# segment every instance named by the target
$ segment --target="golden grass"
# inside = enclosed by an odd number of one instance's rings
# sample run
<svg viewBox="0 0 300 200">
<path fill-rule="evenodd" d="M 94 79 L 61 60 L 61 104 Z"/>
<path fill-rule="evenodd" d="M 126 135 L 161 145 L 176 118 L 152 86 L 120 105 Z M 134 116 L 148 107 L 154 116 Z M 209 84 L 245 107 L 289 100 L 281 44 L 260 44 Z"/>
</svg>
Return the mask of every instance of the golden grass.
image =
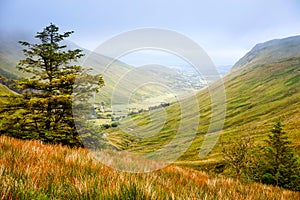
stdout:
<svg viewBox="0 0 300 200">
<path fill-rule="evenodd" d="M 254 199 L 300 199 L 300 193 L 298 193 L 256 183 L 247 184 L 245 185 L 238 181 L 232 179 L 211 177 L 205 173 L 190 169 L 172 166 L 150 173 L 129 173 L 116 171 L 100 163 L 85 149 L 71 149 L 67 147 L 41 144 L 37 141 L 23 141 L 3 136 L 0 136 L 0 199 L 92 199 Z"/>
</svg>

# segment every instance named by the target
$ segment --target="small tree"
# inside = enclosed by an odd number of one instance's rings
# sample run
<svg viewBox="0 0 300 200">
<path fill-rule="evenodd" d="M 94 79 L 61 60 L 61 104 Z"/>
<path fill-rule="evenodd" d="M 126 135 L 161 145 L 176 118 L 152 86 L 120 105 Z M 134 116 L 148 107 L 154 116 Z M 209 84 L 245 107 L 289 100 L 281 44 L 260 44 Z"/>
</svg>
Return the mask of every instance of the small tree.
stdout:
<svg viewBox="0 0 300 200">
<path fill-rule="evenodd" d="M 262 163 L 260 171 L 262 172 L 261 176 L 261 180 L 263 183 L 270 184 L 290 189 L 295 190 L 300 190 L 300 163 L 293 150 L 290 146 L 291 142 L 287 140 L 286 132 L 283 131 L 283 126 L 281 122 L 277 121 L 273 126 L 271 130 L 271 134 L 268 136 L 268 140 L 265 141 L 266 145 L 263 149 L 263 156 Z"/>
<path fill-rule="evenodd" d="M 245 137 L 238 137 L 237 139 L 230 143 L 230 145 L 226 146 L 223 143 L 222 146 L 223 158 L 229 167 L 234 170 L 237 179 L 240 179 L 242 174 L 244 173 L 249 165 L 250 161 L 251 153 L 252 141 L 249 135 Z"/>
<path fill-rule="evenodd" d="M 73 50 L 66 50 L 66 45 L 61 45 L 64 39 L 70 36 L 74 32 L 59 33 L 59 28 L 53 24 L 49 24 L 42 32 L 38 32 L 35 37 L 41 41 L 35 45 L 27 42 L 20 42 L 20 44 L 26 47 L 23 51 L 26 58 L 19 62 L 18 69 L 31 75 L 29 78 L 23 78 L 16 80 L 14 86 L 23 93 L 14 96 L 11 102 L 2 109 L 2 113 L 6 119 L 1 128 L 1 132 L 8 135 L 24 139 L 39 139 L 46 142 L 67 144 L 73 146 L 82 146 L 77 133 L 72 112 L 72 101 L 75 79 L 80 76 L 84 81 L 85 84 L 80 85 L 81 89 L 85 91 L 80 98 L 88 100 L 89 96 L 87 91 L 94 91 L 99 89 L 104 83 L 101 75 L 92 75 L 88 74 L 89 70 L 75 64 L 79 58 L 83 57 L 82 50 L 77 49 Z"/>
</svg>

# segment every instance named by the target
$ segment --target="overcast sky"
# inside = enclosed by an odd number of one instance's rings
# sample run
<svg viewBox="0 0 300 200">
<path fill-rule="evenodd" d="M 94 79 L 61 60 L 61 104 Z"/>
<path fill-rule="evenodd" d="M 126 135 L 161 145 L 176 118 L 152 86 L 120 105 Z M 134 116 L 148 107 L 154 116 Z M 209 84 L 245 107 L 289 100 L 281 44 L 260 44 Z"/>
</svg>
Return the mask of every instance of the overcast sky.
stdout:
<svg viewBox="0 0 300 200">
<path fill-rule="evenodd" d="M 104 41 L 117 34 L 134 29 L 147 27 L 162 28 L 176 31 L 185 35 L 198 43 L 208 54 L 217 65 L 222 65 L 233 64 L 256 44 L 262 42 L 272 39 L 285 37 L 300 34 L 300 0 L 207 0 L 203 1 L 199 0 L 148 0 L 87 0 L 83 1 L 67 0 L 0 0 L 0 31 L 17 31 L 28 32 L 33 35 L 51 22 L 60 27 L 62 31 L 74 30 L 75 34 L 69 39 L 83 47 L 92 50 Z"/>
</svg>

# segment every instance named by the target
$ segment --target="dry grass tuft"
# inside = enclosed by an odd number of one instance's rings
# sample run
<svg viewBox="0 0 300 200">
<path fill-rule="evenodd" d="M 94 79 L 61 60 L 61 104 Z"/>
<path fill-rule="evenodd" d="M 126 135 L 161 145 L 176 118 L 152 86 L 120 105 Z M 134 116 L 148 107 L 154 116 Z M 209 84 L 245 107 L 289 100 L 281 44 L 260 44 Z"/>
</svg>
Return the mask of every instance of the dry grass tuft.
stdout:
<svg viewBox="0 0 300 200">
<path fill-rule="evenodd" d="M 89 152 L 84 149 L 72 149 L 62 146 L 46 145 L 42 144 L 37 141 L 23 141 L 3 136 L 0 136 L 0 199 L 91 199 L 254 199 L 300 199 L 300 194 L 295 192 L 285 190 L 256 183 L 244 185 L 237 181 L 230 179 L 211 177 L 205 173 L 186 168 L 171 166 L 165 168 L 151 173 L 140 173 L 134 174 L 116 171 L 103 165 L 93 158 Z"/>
</svg>

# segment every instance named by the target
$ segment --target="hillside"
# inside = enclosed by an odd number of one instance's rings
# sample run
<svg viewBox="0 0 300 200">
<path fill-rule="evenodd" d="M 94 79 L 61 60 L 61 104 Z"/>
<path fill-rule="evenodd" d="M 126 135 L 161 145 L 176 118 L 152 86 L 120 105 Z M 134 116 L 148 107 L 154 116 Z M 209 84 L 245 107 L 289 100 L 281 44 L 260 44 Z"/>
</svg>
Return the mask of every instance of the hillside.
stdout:
<svg viewBox="0 0 300 200">
<path fill-rule="evenodd" d="M 0 138 L 0 189 L 0 199 L 100 199 L 246 199 L 292 199 L 300 199 L 300 194 L 279 188 L 253 183 L 244 185 L 240 182 L 232 179 L 218 178 L 210 176 L 205 173 L 181 167 L 172 166 L 150 173 L 128 173 L 116 171 L 105 166 L 93 158 L 87 150 L 83 149 L 71 149 L 66 147 L 50 145 L 44 145 L 36 141 L 23 141 L 2 136 Z"/>
<path fill-rule="evenodd" d="M 22 77 L 24 74 L 16 69 L 16 67 L 19 61 L 24 58 L 23 53 L 23 46 L 18 43 L 18 41 L 27 41 L 31 43 L 38 43 L 39 41 L 35 39 L 30 35 L 26 33 L 7 33 L 5 32 L 0 35 L 0 70 L 4 72 Z M 81 63 L 92 53 L 88 50 L 83 48 L 72 42 L 67 40 L 63 42 L 63 45 L 67 45 L 67 49 L 81 49 L 85 55 L 79 62 Z M 100 66 L 105 63 L 112 61 L 112 59 L 98 54 L 93 54 L 91 60 L 94 60 L 94 62 L 86 64 L 91 64 L 95 66 Z M 115 64 L 118 65 L 130 67 L 127 65 L 115 59 Z"/>
<path fill-rule="evenodd" d="M 10 95 L 15 95 L 18 93 L 15 93 L 15 92 L 11 90 L 7 87 L 4 85 L 0 83 L 0 103 L 5 100 L 6 100 L 6 97 Z"/>
<path fill-rule="evenodd" d="M 119 90 L 122 97 L 127 96 L 132 96 L 131 103 L 141 102 L 141 98 L 149 99 L 151 98 L 155 100 L 154 105 L 166 101 L 170 98 L 166 93 L 166 89 L 154 84 L 144 87 L 136 88 L 135 94 L 131 94 L 135 86 L 143 84 L 146 82 L 153 82 L 170 87 L 172 89 L 179 94 L 185 94 L 195 90 L 195 87 L 189 84 L 189 80 L 191 83 L 191 78 L 184 76 L 177 71 L 167 68 L 159 68 L 155 66 L 144 70 L 139 69 L 122 62 L 119 60 L 100 55 L 83 48 L 70 41 L 64 41 L 62 45 L 67 45 L 67 49 L 82 49 L 85 56 L 80 59 L 77 64 L 87 68 L 92 68 L 94 73 L 98 73 L 102 74 L 106 85 L 102 88 L 100 93 L 95 96 L 96 103 L 104 102 L 108 107 L 111 103 L 111 99 L 112 93 L 118 84 L 123 88 Z M 0 37 L 0 75 L 9 78 L 13 78 L 29 76 L 17 70 L 16 67 L 20 59 L 23 59 L 23 54 L 22 52 L 23 48 L 17 41 L 27 41 L 31 43 L 35 43 L 39 42 L 31 36 L 25 33 L 15 33 L 11 34 L 7 33 L 3 33 Z M 120 80 L 123 76 L 129 74 L 129 76 L 122 80 Z M 197 85 L 199 87 L 198 82 Z"/>
<path fill-rule="evenodd" d="M 228 144 L 235 136 L 250 134 L 258 144 L 265 139 L 275 120 L 281 117 L 285 127 L 284 129 L 288 134 L 294 148 L 300 154 L 300 90 L 300 57 L 277 61 L 246 67 L 241 67 L 234 70 L 223 78 L 226 91 L 227 100 L 226 105 L 227 110 L 224 127 L 221 137 L 210 154 L 203 159 L 199 159 L 199 150 L 205 137 L 211 116 L 210 97 L 208 90 L 203 88 L 197 95 L 200 112 L 200 124 L 196 136 L 188 150 L 180 158 L 177 162 L 177 164 L 198 168 L 201 164 L 214 163 L 221 161 L 221 151 L 220 140 Z M 150 137 L 141 133 L 144 137 L 135 137 L 126 130 L 117 128 L 107 130 L 110 141 L 119 148 L 140 153 L 146 153 L 155 151 L 172 141 L 176 134 L 180 120 L 184 121 L 187 128 L 193 121 L 193 115 L 182 118 L 178 103 L 166 108 L 167 118 L 159 132 Z M 137 115 L 120 122 L 126 127 L 127 122 L 129 125 L 131 118 L 137 124 L 142 127 L 148 125 L 148 129 L 155 129 L 158 124 L 152 123 L 148 113 L 144 113 L 141 115 Z M 187 142 L 188 136 L 183 134 L 178 144 Z M 192 101 L 188 100 L 183 104 L 188 106 Z M 263 59 L 258 56 L 255 60 Z M 158 113 L 158 116 L 163 115 Z"/>
<path fill-rule="evenodd" d="M 236 63 L 233 67 L 233 69 L 236 69 L 242 67 L 250 67 L 256 65 L 262 64 L 266 64 L 272 62 L 274 62 L 286 59 L 300 57 L 300 36 L 292 36 L 294 37 L 290 37 L 282 39 L 277 39 L 258 44 L 249 52 Z"/>
<path fill-rule="evenodd" d="M 15 69 L 19 61 L 24 58 L 22 51 L 23 47 L 17 41 L 27 41 L 31 43 L 39 42 L 31 36 L 26 33 L 3 33 L 0 37 L 0 75 L 9 78 L 23 77 L 28 75 Z M 97 99 L 100 99 L 108 104 L 110 102 L 109 93 L 113 90 L 114 86 L 115 79 L 119 77 L 126 72 L 132 69 L 132 67 L 121 62 L 115 59 L 109 70 L 104 77 L 106 85 L 102 90 L 102 92 Z M 64 46 L 66 44 L 68 49 L 82 49 L 85 56 L 79 60 L 79 65 L 85 64 L 84 68 L 85 67 L 93 68 L 97 70 L 94 72 L 104 72 L 104 64 L 109 63 L 114 60 L 105 56 L 90 52 L 90 51 L 80 47 L 74 43 L 69 41 L 64 41 Z"/>
<path fill-rule="evenodd" d="M 18 42 L 20 40 L 26 40 L 30 38 L 24 34 L 15 34 L 15 35 L 7 33 L 2 33 L 0 37 L 0 68 L 3 76 L 4 75 L 8 73 L 8 74 L 12 74 L 16 76 L 20 76 L 22 75 L 16 68 L 16 66 L 21 58 L 23 58 L 22 49 Z M 33 39 L 31 39 L 27 41 L 31 41 Z"/>
<path fill-rule="evenodd" d="M 13 92 L 5 86 L 1 84 L 0 85 L 0 94 L 7 94 Z"/>
<path fill-rule="evenodd" d="M 107 105 L 111 105 L 112 94 L 116 95 L 117 102 L 118 100 L 129 98 L 130 104 L 137 103 L 141 103 L 143 99 L 148 100 L 157 98 L 155 105 L 166 101 L 171 97 L 168 97 L 168 89 L 161 86 L 168 87 L 177 94 L 184 94 L 196 90 L 193 86 L 186 84 L 188 76 L 187 78 L 174 69 L 154 65 L 140 68 L 127 65 L 117 60 L 115 61 L 110 60 L 102 61 L 100 54 L 92 53 L 86 56 L 88 57 L 84 60 L 83 65 L 93 68 L 94 72 L 102 74 L 104 78 L 105 85 L 96 97 L 95 101 L 99 103 L 103 100 Z M 151 103 L 147 104 L 151 106 Z"/>
</svg>

